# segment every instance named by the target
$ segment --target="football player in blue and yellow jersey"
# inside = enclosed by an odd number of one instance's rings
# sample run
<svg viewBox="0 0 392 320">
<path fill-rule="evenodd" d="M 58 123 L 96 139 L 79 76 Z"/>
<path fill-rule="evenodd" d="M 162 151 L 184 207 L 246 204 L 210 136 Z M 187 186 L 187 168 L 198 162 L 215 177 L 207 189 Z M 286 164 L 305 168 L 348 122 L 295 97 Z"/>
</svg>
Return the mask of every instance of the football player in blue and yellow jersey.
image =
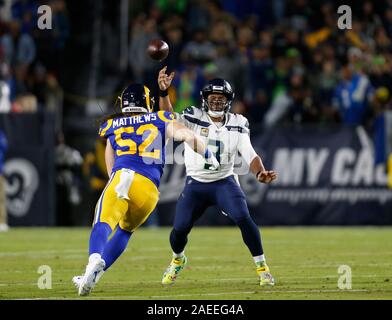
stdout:
<svg viewBox="0 0 392 320">
<path fill-rule="evenodd" d="M 165 162 L 165 142 L 170 138 L 188 143 L 198 153 L 202 155 L 216 168 L 219 164 L 214 156 L 206 147 L 203 141 L 190 130 L 175 121 L 172 113 L 164 111 L 152 112 L 154 102 L 147 87 L 139 84 L 134 84 L 127 87 L 119 97 L 121 109 L 121 113 L 107 117 L 100 127 L 99 136 L 106 139 L 105 159 L 109 180 L 96 205 L 93 226 L 89 244 L 89 261 L 84 275 L 74 277 L 73 282 L 79 289 L 79 295 L 88 295 L 105 271 L 109 268 L 125 249 L 132 234 L 148 217 L 154 209 L 158 201 L 159 195 L 158 187 Z M 116 229 L 114 234 L 108 242 L 109 235 Z"/>
</svg>

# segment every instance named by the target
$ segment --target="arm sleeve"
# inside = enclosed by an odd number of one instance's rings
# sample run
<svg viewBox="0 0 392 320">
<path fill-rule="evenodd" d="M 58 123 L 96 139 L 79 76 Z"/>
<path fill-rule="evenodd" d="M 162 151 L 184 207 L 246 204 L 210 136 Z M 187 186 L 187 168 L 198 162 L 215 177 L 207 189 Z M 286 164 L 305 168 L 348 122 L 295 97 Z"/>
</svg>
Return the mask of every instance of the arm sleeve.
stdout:
<svg viewBox="0 0 392 320">
<path fill-rule="evenodd" d="M 239 142 L 238 149 L 244 159 L 249 166 L 251 162 L 257 155 L 257 154 L 252 145 L 250 139 L 249 135 L 247 134 L 241 133 L 240 136 Z"/>
</svg>

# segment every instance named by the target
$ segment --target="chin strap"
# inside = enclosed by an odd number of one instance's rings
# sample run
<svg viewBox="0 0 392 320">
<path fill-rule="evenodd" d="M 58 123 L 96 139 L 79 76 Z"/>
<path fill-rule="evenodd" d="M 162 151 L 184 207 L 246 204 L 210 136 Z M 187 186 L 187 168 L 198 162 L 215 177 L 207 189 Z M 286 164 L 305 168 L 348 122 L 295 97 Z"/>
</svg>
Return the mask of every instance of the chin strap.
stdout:
<svg viewBox="0 0 392 320">
<path fill-rule="evenodd" d="M 216 117 L 214 118 L 220 117 L 224 115 L 224 111 L 216 111 L 208 110 L 208 112 L 207 113 L 212 117 Z"/>
</svg>

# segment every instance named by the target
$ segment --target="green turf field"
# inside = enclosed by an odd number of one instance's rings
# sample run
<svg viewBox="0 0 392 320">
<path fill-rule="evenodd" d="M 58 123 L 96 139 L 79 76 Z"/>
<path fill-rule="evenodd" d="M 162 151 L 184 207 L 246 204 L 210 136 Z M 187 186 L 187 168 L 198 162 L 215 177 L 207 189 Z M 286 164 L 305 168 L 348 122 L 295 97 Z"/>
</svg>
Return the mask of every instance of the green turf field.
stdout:
<svg viewBox="0 0 392 320">
<path fill-rule="evenodd" d="M 133 235 L 127 250 L 104 276 L 89 297 L 79 298 L 71 281 L 72 276 L 81 273 L 85 267 L 90 228 L 15 228 L 7 233 L 0 233 L 0 299 L 142 299 L 146 300 L 171 299 L 242 299 L 392 299 L 392 228 L 282 228 L 262 228 L 263 244 L 268 263 L 277 283 L 275 287 L 263 288 L 259 287 L 253 262 L 241 238 L 239 230 L 235 228 L 195 228 L 190 235 L 187 250 L 189 261 L 188 267 L 183 271 L 174 286 L 164 288 L 160 283 L 162 274 L 170 261 L 171 255 L 168 239 L 170 228 L 151 229 L 142 228 Z M 338 288 L 338 267 L 343 264 L 352 267 L 352 290 L 342 290 Z M 40 275 L 37 271 L 40 265 L 49 265 L 52 270 L 52 289 L 38 289 L 37 282 Z"/>
</svg>

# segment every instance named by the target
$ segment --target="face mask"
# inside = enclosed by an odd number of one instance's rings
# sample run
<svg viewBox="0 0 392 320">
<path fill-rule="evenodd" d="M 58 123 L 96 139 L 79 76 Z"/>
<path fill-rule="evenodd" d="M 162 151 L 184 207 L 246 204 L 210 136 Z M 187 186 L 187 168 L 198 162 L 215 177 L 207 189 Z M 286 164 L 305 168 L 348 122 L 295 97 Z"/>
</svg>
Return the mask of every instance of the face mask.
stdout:
<svg viewBox="0 0 392 320">
<path fill-rule="evenodd" d="M 211 101 L 207 104 L 209 104 L 208 113 L 211 117 L 220 117 L 224 115 L 224 110 L 226 107 L 226 102 L 223 101 L 219 99 L 216 99 Z"/>
</svg>

